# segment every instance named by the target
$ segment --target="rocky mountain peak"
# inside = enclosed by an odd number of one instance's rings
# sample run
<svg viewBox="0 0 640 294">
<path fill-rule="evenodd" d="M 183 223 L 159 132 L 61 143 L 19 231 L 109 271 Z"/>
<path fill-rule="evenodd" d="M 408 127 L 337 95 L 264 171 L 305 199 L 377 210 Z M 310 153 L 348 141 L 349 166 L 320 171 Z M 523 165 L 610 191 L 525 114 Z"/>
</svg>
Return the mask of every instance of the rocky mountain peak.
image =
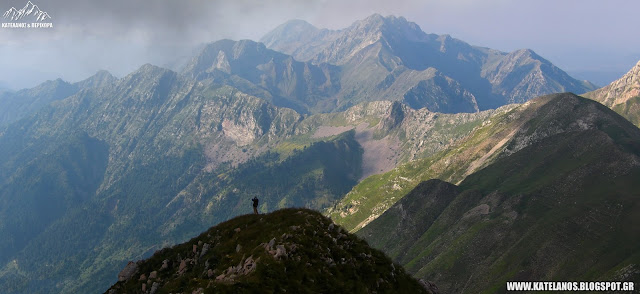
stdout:
<svg viewBox="0 0 640 294">
<path fill-rule="evenodd" d="M 582 95 L 583 96 L 597 101 L 609 107 L 636 125 L 636 126 L 640 126 L 640 60 L 632 69 L 619 79 L 604 87 Z"/>
<path fill-rule="evenodd" d="M 403 17 L 388 16 L 384 17 L 378 14 L 374 14 L 362 20 L 357 21 L 347 28 L 334 33 L 337 35 L 332 37 L 315 56 L 313 60 L 317 63 L 327 63 L 339 65 L 345 64 L 351 61 L 356 56 L 358 61 L 364 56 L 385 59 L 387 63 L 397 63 L 397 57 L 390 52 L 395 52 L 402 55 L 407 48 L 407 44 L 429 40 L 429 36 L 423 32 L 417 24 L 408 21 Z M 396 66 L 390 66 L 386 65 L 385 67 L 393 68 Z"/>
<path fill-rule="evenodd" d="M 93 75 L 93 76 L 73 84 L 77 86 L 77 87 L 81 89 L 90 88 L 95 88 L 105 86 L 112 83 L 116 82 L 117 78 L 115 77 L 109 72 L 105 70 L 100 70 Z"/>
<path fill-rule="evenodd" d="M 516 60 L 519 62 L 523 62 L 534 61 L 547 64 L 550 64 L 550 62 L 540 56 L 532 50 L 530 49 L 520 49 L 510 53 L 507 55 L 509 59 Z"/>
<path fill-rule="evenodd" d="M 178 74 L 171 70 L 150 64 L 144 64 L 137 70 L 124 77 L 117 85 L 123 89 L 130 89 L 133 91 L 128 94 L 132 97 L 137 97 L 140 99 L 145 100 L 153 97 L 157 98 L 160 97 L 167 98 L 166 96 L 172 86 L 174 86 L 174 82 Z"/>
<path fill-rule="evenodd" d="M 284 59 L 286 55 L 266 48 L 264 44 L 249 40 L 243 40 L 235 41 L 226 39 L 207 44 L 204 49 L 189 62 L 183 71 L 183 74 L 193 77 L 205 72 L 211 72 L 216 69 L 229 74 L 237 72 L 251 72 L 256 70 L 256 66 L 267 62 L 273 59 Z"/>
<path fill-rule="evenodd" d="M 377 34 L 382 37 L 391 38 L 396 38 L 400 37 L 412 41 L 423 40 L 426 35 L 416 23 L 407 21 L 404 17 L 389 16 L 385 17 L 379 14 L 374 14 L 364 19 L 356 22 L 346 30 L 351 30 L 359 32 L 361 34 Z"/>
<path fill-rule="evenodd" d="M 286 22 L 280 25 L 260 39 L 260 42 L 264 43 L 268 47 L 270 47 L 283 38 L 290 40 L 295 40 L 306 35 L 312 34 L 320 30 L 308 22 L 299 19 L 295 19 Z"/>
<path fill-rule="evenodd" d="M 155 74 L 167 72 L 172 70 L 164 68 L 148 63 L 146 63 L 129 75 L 149 74 Z"/>
<path fill-rule="evenodd" d="M 277 27 L 262 37 L 260 42 L 265 44 L 269 48 L 294 56 L 298 60 L 303 61 L 307 61 L 311 59 L 324 47 L 325 43 L 335 39 L 340 32 L 326 29 L 319 29 L 303 20 L 291 20 Z"/>
<path fill-rule="evenodd" d="M 381 15 L 376 13 L 364 19 L 355 22 L 352 26 L 352 27 L 357 28 L 378 28 L 385 24 L 385 18 Z"/>
<path fill-rule="evenodd" d="M 629 99 L 640 96 L 640 60 L 634 67 L 621 78 L 602 88 L 584 95 L 587 97 L 596 100 L 608 106 L 612 107 L 627 102 Z"/>
<path fill-rule="evenodd" d="M 258 54 L 266 50 L 267 50 L 264 44 L 253 41 L 252 40 L 244 39 L 245 40 L 240 40 L 234 44 L 233 49 L 233 59 L 238 59 L 246 55 L 251 55 Z"/>
</svg>

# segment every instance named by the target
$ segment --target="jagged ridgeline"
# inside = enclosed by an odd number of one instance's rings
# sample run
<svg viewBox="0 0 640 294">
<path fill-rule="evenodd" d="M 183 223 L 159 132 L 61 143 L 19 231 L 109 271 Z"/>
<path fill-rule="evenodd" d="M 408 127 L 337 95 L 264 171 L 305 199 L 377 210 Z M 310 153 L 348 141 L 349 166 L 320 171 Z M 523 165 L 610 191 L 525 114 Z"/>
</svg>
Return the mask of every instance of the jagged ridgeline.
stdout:
<svg viewBox="0 0 640 294">
<path fill-rule="evenodd" d="M 576 80 L 547 60 L 527 48 L 508 53 L 488 48 L 473 46 L 450 36 L 425 33 L 417 24 L 400 17 L 375 14 L 340 30 L 319 29 L 303 21 L 296 20 L 285 23 L 264 36 L 261 40 L 267 47 L 288 54 L 301 61 L 310 61 L 315 64 L 338 65 L 340 70 L 330 76 L 340 83 L 331 83 L 338 91 L 332 96 L 325 98 L 321 104 L 311 104 L 310 109 L 345 109 L 360 102 L 380 99 L 402 101 L 414 108 L 426 107 L 430 110 L 445 113 L 473 112 L 494 108 L 511 103 L 521 103 L 540 95 L 562 92 L 573 92 L 579 94 L 596 89 L 593 84 Z"/>
<path fill-rule="evenodd" d="M 347 232 L 319 213 L 305 209 L 283 209 L 264 215 L 243 215 L 215 226 L 188 242 L 158 251 L 148 259 L 128 264 L 118 275 L 119 281 L 105 293 L 303 293 L 432 293 L 429 283 L 419 282 L 406 273 L 399 265 L 395 265 L 380 251 L 370 248 L 365 241 Z"/>
</svg>

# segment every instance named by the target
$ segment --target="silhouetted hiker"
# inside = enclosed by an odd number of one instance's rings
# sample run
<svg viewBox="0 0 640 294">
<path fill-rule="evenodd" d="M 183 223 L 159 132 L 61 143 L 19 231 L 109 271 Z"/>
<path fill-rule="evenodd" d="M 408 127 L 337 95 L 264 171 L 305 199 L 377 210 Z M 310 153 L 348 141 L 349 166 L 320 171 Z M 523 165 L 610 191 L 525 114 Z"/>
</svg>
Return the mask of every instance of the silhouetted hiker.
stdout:
<svg viewBox="0 0 640 294">
<path fill-rule="evenodd" d="M 257 207 L 258 207 L 258 203 L 259 201 L 257 197 L 255 197 L 251 200 L 253 201 L 253 206 L 254 214 L 258 214 Z"/>
</svg>

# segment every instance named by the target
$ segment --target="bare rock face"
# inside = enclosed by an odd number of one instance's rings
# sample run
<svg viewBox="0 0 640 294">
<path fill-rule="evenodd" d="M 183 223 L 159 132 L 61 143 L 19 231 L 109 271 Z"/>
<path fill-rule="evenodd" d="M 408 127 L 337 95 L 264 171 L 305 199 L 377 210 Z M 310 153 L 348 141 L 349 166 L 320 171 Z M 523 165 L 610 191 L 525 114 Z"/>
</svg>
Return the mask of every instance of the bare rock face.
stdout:
<svg viewBox="0 0 640 294">
<path fill-rule="evenodd" d="M 258 261 L 261 259 L 259 258 L 254 260 L 252 255 L 243 261 L 242 261 L 236 266 L 231 266 L 228 268 L 221 274 L 216 277 L 216 281 L 229 282 L 233 282 L 237 278 L 241 276 L 245 276 L 251 273 L 256 269 Z M 207 272 L 208 276 L 211 277 L 213 274 L 213 272 Z"/>
<path fill-rule="evenodd" d="M 259 258 L 256 260 L 253 259 L 253 256 L 251 256 L 245 260 L 242 270 L 240 273 L 243 275 L 247 275 L 255 270 L 258 262 L 260 258 Z"/>
<path fill-rule="evenodd" d="M 127 265 L 118 275 L 118 281 L 126 281 L 130 279 L 138 270 L 138 266 L 136 262 L 130 261 Z"/>
<path fill-rule="evenodd" d="M 640 60 L 630 71 L 621 78 L 602 88 L 582 95 L 582 96 L 599 102 L 615 111 L 630 121 L 636 126 L 640 126 Z"/>
<path fill-rule="evenodd" d="M 202 250 L 200 254 L 200 257 L 204 256 L 208 251 L 210 247 L 210 244 L 208 243 L 204 243 L 203 246 Z"/>
<path fill-rule="evenodd" d="M 159 285 L 157 282 L 154 282 L 152 285 L 150 292 L 151 294 L 155 294 L 157 292 Z"/>
<path fill-rule="evenodd" d="M 182 273 L 186 272 L 187 266 L 187 262 L 186 260 L 182 260 L 180 263 L 178 271 L 178 274 L 184 274 Z"/>
<path fill-rule="evenodd" d="M 168 268 L 169 264 L 169 260 L 165 259 L 164 261 L 163 259 L 163 263 L 160 269 L 160 271 L 161 271 Z"/>
<path fill-rule="evenodd" d="M 607 106 L 612 107 L 626 102 L 631 98 L 640 96 L 640 60 L 632 69 L 621 78 L 602 88 L 585 94 L 582 96 L 598 101 Z"/>
<path fill-rule="evenodd" d="M 276 248 L 276 252 L 274 256 L 277 260 L 278 259 L 286 258 L 287 254 L 285 247 L 282 245 L 277 245 Z"/>
</svg>

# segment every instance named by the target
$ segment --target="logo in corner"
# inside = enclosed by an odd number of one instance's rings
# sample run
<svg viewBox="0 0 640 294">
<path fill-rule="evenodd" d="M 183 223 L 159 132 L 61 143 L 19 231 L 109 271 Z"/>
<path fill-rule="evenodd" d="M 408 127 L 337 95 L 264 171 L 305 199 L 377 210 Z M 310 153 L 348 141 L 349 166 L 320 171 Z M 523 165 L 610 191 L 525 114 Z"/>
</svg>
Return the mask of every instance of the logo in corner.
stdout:
<svg viewBox="0 0 640 294">
<path fill-rule="evenodd" d="M 21 9 L 17 9 L 13 6 L 2 15 L 5 20 L 14 21 L 12 22 L 2 22 L 2 28 L 53 28 L 53 23 L 49 22 L 44 22 L 51 19 L 51 16 L 46 12 L 42 10 L 36 5 L 29 0 L 26 5 Z"/>
</svg>

